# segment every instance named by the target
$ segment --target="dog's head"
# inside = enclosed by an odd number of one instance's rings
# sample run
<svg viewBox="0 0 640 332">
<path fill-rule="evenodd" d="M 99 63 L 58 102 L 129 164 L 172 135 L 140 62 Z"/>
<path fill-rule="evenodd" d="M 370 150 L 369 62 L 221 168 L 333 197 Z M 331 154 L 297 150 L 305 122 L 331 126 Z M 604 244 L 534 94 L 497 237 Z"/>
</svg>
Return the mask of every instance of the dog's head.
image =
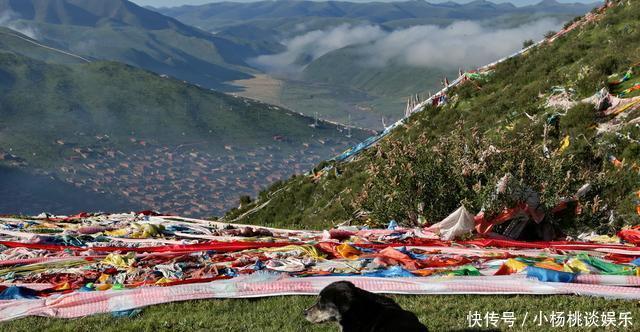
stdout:
<svg viewBox="0 0 640 332">
<path fill-rule="evenodd" d="M 320 293 L 317 303 L 304 311 L 305 317 L 307 320 L 313 323 L 320 323 L 333 320 L 339 321 L 342 315 L 349 310 L 353 302 L 357 288 L 351 282 L 343 281 L 339 281 L 331 284 L 324 288 Z"/>
</svg>

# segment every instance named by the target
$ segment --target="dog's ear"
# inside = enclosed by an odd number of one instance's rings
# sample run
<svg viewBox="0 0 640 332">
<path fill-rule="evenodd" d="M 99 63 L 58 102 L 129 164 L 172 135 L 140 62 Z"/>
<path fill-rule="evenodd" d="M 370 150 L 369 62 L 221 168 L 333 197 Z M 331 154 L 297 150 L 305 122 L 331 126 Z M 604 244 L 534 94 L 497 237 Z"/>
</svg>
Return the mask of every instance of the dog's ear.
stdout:
<svg viewBox="0 0 640 332">
<path fill-rule="evenodd" d="M 353 283 L 345 281 L 341 281 L 339 287 L 339 291 L 335 293 L 336 299 L 335 297 L 334 303 L 341 314 L 343 314 L 351 309 L 356 301 L 356 298 L 358 289 Z"/>
<path fill-rule="evenodd" d="M 356 301 L 359 289 L 352 283 L 347 281 L 338 281 L 329 285 L 322 290 L 320 294 L 321 302 L 327 305 L 334 306 L 339 313 L 343 314 L 351 309 Z"/>
</svg>

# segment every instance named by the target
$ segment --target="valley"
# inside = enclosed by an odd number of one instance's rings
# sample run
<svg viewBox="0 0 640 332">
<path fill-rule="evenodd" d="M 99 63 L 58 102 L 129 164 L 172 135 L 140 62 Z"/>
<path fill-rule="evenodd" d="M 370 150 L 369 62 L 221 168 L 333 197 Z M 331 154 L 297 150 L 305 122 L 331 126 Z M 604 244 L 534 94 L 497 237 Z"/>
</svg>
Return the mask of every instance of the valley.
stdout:
<svg viewBox="0 0 640 332">
<path fill-rule="evenodd" d="M 378 130 L 383 130 L 383 122 L 388 124 L 402 117 L 407 99 L 414 94 L 428 95 L 429 91 L 439 90 L 445 77 L 454 78 L 460 68 L 468 65 L 473 53 L 472 47 L 458 46 L 459 54 L 452 54 L 452 60 L 444 64 L 424 59 L 408 63 L 400 58 L 373 65 L 369 62 L 385 57 L 384 53 L 391 49 L 417 54 L 437 50 L 439 45 L 456 36 L 448 36 L 447 29 L 461 22 L 475 22 L 470 34 L 475 34 L 477 29 L 483 29 L 487 32 L 529 30 L 529 33 L 518 32 L 519 37 L 506 48 L 473 63 L 477 65 L 492 58 L 507 55 L 517 50 L 525 39 L 540 39 L 547 30 L 558 29 L 562 22 L 589 11 L 595 4 L 563 4 L 553 1 L 545 1 L 535 5 L 517 7 L 507 3 L 498 5 L 488 1 L 476 1 L 466 4 L 411 2 L 377 3 L 265 1 L 248 4 L 214 3 L 203 5 L 157 8 L 159 12 L 211 32 L 220 37 L 241 40 L 251 36 L 271 45 L 270 51 L 249 59 L 247 64 L 260 71 L 260 81 L 266 75 L 279 82 L 267 89 L 256 89 L 256 81 L 250 78 L 233 81 L 237 93 L 247 97 L 276 103 L 313 117 L 318 114 L 320 118 Z M 380 49 L 372 50 L 372 45 L 387 37 L 399 39 L 402 34 L 407 43 L 400 45 L 385 45 Z M 420 44 L 439 34 L 443 36 L 428 42 L 430 49 L 420 48 Z M 423 29 L 418 39 L 409 35 Z M 438 53 L 457 52 L 450 47 Z M 543 27 L 534 27 L 538 22 L 546 22 Z M 410 49 L 412 40 L 418 46 Z"/>
<path fill-rule="evenodd" d="M 280 107 L 212 91 L 162 75 L 119 63 L 94 60 L 88 63 L 46 48 L 39 47 L 35 53 L 28 37 L 14 32 L 0 34 L 0 114 L 3 120 L 0 126 L 0 164 L 19 173 L 18 180 L 9 181 L 15 185 L 48 179 L 61 185 L 54 191 L 45 190 L 39 203 L 27 208 L 6 197 L 0 205 L 1 213 L 64 213 L 92 208 L 96 210 L 127 209 L 157 209 L 166 212 L 197 216 L 213 216 L 237 205 L 240 196 L 254 196 L 268 184 L 306 171 L 318 162 L 338 154 L 346 147 L 370 134 L 354 128 L 348 138 L 346 128 L 305 117 Z M 75 190 L 100 197 L 103 204 L 87 205 L 85 200 L 67 200 Z M 25 56 L 34 53 L 38 59 Z"/>
</svg>

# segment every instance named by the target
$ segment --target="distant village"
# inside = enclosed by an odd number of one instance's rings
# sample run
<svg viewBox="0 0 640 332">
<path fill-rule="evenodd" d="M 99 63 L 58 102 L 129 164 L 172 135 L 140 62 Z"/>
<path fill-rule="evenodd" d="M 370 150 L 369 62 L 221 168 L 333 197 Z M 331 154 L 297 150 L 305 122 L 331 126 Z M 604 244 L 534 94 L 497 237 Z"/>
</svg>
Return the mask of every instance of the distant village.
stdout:
<svg viewBox="0 0 640 332">
<path fill-rule="evenodd" d="M 57 140 L 55 144 L 63 146 L 67 152 L 63 162 L 54 173 L 59 178 L 80 188 L 119 196 L 148 209 L 188 216 L 201 217 L 220 215 L 229 208 L 237 206 L 241 195 L 254 196 L 273 182 L 308 171 L 323 159 L 340 153 L 349 143 L 347 138 L 325 139 L 301 144 L 295 150 L 281 142 L 282 137 L 274 137 L 272 143 L 247 151 L 240 151 L 231 146 L 226 146 L 223 153 L 207 151 L 206 144 L 197 145 L 159 146 L 131 137 L 131 142 L 136 148 L 128 153 L 111 148 L 112 144 L 98 144 L 87 147 L 80 147 Z M 99 142 L 109 139 L 97 136 Z"/>
</svg>

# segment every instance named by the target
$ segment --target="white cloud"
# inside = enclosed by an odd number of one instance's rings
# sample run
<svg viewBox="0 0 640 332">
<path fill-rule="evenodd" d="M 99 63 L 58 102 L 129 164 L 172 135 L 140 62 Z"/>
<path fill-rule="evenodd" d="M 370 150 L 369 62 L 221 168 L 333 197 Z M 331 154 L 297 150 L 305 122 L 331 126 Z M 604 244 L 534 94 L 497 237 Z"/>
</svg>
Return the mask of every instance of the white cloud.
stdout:
<svg viewBox="0 0 640 332">
<path fill-rule="evenodd" d="M 286 47 L 286 51 L 273 55 L 265 55 L 249 60 L 251 64 L 264 69 L 269 72 L 283 74 L 292 74 L 297 72 L 302 69 L 304 63 L 314 60 L 327 53 L 350 45 L 368 43 L 384 37 L 386 33 L 379 27 L 370 25 L 358 26 L 353 26 L 345 24 L 328 30 L 314 30 L 287 40 L 282 42 Z"/>
<path fill-rule="evenodd" d="M 20 19 L 19 15 L 10 10 L 6 10 L 0 13 L 0 26 L 8 28 L 18 32 L 24 35 L 33 39 L 38 39 L 39 33 L 37 29 L 28 25 L 27 23 L 16 21 Z"/>
<path fill-rule="evenodd" d="M 547 31 L 559 29 L 561 21 L 550 19 L 543 19 L 533 23 L 510 29 L 497 29 L 487 28 L 475 22 L 465 21 L 456 22 L 446 27 L 428 25 L 412 27 L 388 32 L 378 26 L 368 25 L 353 26 L 343 25 L 330 29 L 312 31 L 284 41 L 287 50 L 279 54 L 259 56 L 248 61 L 253 65 L 275 74 L 295 74 L 300 72 L 306 64 L 329 52 L 351 45 L 359 45 L 358 50 L 364 60 L 363 64 L 373 66 L 383 66 L 393 61 L 416 67 L 471 67 L 485 64 L 512 53 L 521 48 L 524 40 L 530 39 L 539 40 Z"/>
<path fill-rule="evenodd" d="M 362 48 L 362 52 L 368 54 L 370 63 L 374 65 L 384 65 L 390 61 L 395 60 L 412 66 L 425 67 L 454 67 L 463 66 L 468 67 L 486 64 L 512 53 L 521 48 L 524 40 L 531 39 L 537 40 L 542 38 L 546 32 L 559 28 L 561 24 L 558 20 L 545 19 L 536 22 L 511 29 L 487 29 L 475 22 L 463 21 L 454 23 L 447 27 L 443 28 L 432 26 L 418 26 L 392 32 L 372 44 Z"/>
</svg>

